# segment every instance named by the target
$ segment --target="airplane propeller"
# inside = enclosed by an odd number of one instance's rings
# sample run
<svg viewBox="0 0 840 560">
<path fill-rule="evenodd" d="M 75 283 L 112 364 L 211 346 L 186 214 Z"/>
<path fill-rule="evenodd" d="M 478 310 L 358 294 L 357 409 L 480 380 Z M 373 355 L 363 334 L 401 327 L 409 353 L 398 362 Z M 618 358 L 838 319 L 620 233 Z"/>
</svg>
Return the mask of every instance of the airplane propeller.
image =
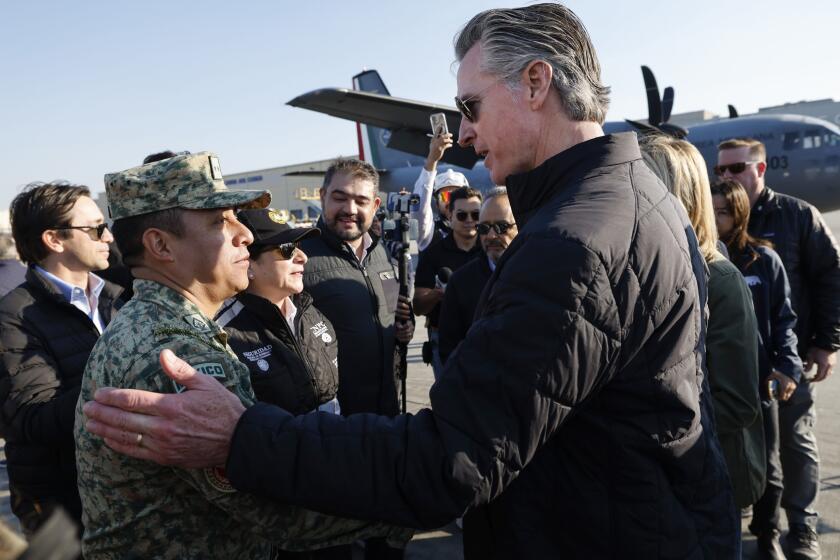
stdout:
<svg viewBox="0 0 840 560">
<path fill-rule="evenodd" d="M 641 67 L 645 85 L 648 105 L 648 124 L 629 120 L 626 121 L 643 132 L 650 132 L 659 131 L 680 138 L 685 138 L 689 132 L 681 126 L 669 123 L 674 100 L 674 89 L 670 86 L 665 88 L 662 99 L 660 98 L 658 86 L 654 75 L 650 68 L 644 65 Z"/>
<path fill-rule="evenodd" d="M 664 89 L 662 103 L 663 119 L 662 117 L 663 122 L 668 122 L 670 118 L 674 100 L 674 91 L 673 87 L 669 86 Z"/>
</svg>

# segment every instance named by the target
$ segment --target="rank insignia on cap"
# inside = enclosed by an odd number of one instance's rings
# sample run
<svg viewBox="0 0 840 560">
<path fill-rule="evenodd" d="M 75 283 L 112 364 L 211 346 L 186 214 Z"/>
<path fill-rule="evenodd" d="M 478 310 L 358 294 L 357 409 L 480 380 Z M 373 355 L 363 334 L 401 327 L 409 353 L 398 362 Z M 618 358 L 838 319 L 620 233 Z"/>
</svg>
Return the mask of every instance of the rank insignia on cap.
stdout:
<svg viewBox="0 0 840 560">
<path fill-rule="evenodd" d="M 287 221 L 285 217 L 278 211 L 274 209 L 270 209 L 268 213 L 268 217 L 274 222 L 280 224 L 285 224 Z"/>
<path fill-rule="evenodd" d="M 212 178 L 220 180 L 223 178 L 218 157 L 214 156 L 209 156 L 210 165 Z"/>
</svg>

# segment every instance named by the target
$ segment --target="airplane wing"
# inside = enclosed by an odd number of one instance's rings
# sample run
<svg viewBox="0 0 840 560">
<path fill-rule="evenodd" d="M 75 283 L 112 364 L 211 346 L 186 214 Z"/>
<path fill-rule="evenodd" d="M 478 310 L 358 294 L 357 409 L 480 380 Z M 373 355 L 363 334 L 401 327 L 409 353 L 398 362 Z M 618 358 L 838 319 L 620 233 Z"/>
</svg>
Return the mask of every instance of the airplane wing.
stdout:
<svg viewBox="0 0 840 560">
<path fill-rule="evenodd" d="M 315 90 L 297 97 L 286 103 L 289 105 L 380 128 L 391 130 L 388 147 L 425 157 L 428 153 L 429 141 L 427 135 L 431 130 L 429 118 L 432 113 L 445 113 L 448 129 L 457 137 L 461 117 L 459 112 L 451 107 L 421 102 L 374 93 L 341 88 L 327 88 Z M 470 169 L 479 159 L 472 148 L 462 148 L 456 143 L 453 147 L 445 152 L 442 161 Z"/>
</svg>

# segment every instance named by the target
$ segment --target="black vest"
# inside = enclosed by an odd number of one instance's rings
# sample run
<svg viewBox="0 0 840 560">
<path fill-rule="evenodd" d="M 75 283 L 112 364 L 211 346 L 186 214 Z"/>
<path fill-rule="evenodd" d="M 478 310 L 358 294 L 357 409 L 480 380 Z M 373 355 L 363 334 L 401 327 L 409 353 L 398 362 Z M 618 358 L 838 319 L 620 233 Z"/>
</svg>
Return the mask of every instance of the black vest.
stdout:
<svg viewBox="0 0 840 560">
<path fill-rule="evenodd" d="M 395 312 L 398 298 L 399 286 L 396 273 L 377 237 L 372 236 L 373 242 L 361 264 L 347 244 L 332 234 L 322 221 L 317 224 L 323 233 L 320 237 L 303 241 L 300 246 L 309 258 L 305 266 L 304 279 L 305 290 L 313 297 L 314 304 L 332 323 L 338 336 L 339 389 L 338 397 L 344 415 L 363 412 L 393 415 L 398 413 L 398 385 L 395 373 Z"/>
</svg>

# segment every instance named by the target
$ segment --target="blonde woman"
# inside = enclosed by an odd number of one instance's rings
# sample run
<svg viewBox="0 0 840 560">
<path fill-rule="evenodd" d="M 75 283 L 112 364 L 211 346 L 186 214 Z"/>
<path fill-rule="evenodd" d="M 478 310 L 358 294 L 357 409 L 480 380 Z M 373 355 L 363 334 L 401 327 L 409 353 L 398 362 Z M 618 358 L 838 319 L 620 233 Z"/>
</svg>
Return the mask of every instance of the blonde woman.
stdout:
<svg viewBox="0 0 840 560">
<path fill-rule="evenodd" d="M 708 324 L 706 334 L 706 363 L 715 412 L 717 431 L 732 481 L 736 505 L 742 508 L 753 504 L 761 495 L 764 488 L 766 466 L 759 391 L 757 348 L 757 327 L 751 301 L 751 295 L 738 269 L 718 251 L 716 227 L 706 164 L 698 150 L 688 142 L 664 135 L 652 135 L 640 138 L 640 145 L 646 162 L 685 208 L 697 238 L 700 250 L 708 267 Z"/>
</svg>

